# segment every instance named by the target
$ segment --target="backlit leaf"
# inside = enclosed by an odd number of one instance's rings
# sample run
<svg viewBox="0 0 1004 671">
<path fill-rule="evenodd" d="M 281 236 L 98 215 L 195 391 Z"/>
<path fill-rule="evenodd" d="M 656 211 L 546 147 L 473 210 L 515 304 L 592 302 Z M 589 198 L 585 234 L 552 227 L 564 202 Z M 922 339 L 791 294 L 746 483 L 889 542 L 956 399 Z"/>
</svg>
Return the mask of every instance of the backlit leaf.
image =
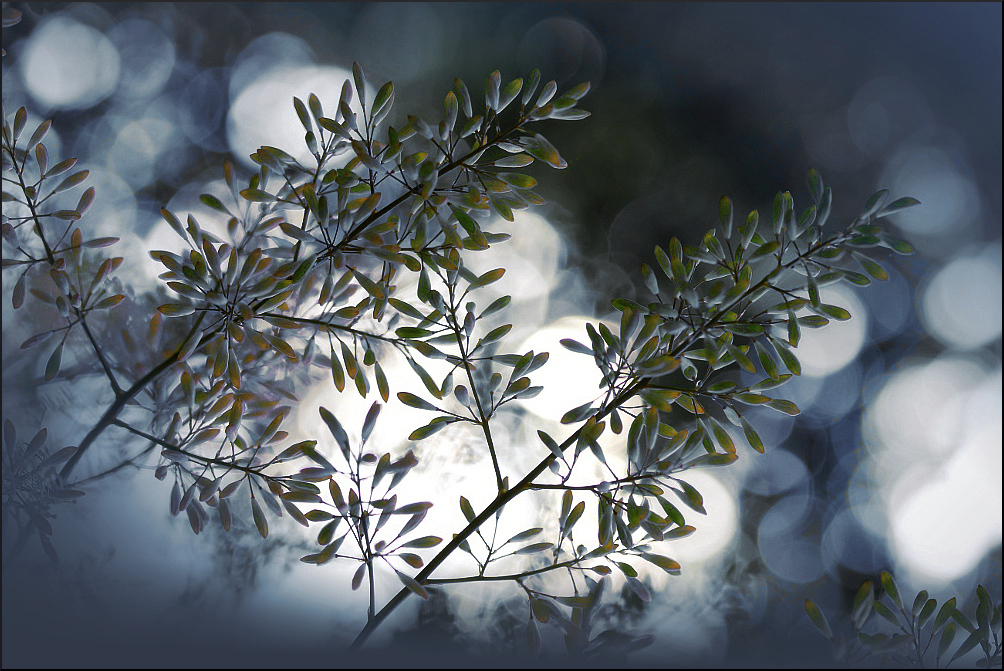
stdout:
<svg viewBox="0 0 1004 671">
<path fill-rule="evenodd" d="M 815 603 L 810 599 L 805 599 L 805 609 L 810 619 L 823 636 L 832 641 L 834 638 L 833 633 L 824 615 Z"/>
<path fill-rule="evenodd" d="M 430 596 L 428 592 L 425 588 L 412 578 L 403 573 L 396 571 L 398 577 L 405 586 L 424 600 L 428 600 Z"/>
</svg>

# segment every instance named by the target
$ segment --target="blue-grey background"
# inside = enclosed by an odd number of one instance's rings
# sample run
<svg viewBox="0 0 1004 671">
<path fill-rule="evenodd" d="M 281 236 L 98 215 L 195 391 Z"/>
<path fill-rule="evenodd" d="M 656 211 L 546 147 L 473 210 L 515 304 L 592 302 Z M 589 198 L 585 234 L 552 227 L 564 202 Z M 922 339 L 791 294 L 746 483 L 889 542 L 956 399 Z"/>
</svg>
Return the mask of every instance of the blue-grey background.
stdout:
<svg viewBox="0 0 1004 671">
<path fill-rule="evenodd" d="M 718 199 L 727 193 L 740 210 L 767 209 L 776 191 L 791 190 L 797 203 L 806 203 L 805 170 L 814 165 L 835 192 L 835 221 L 848 221 L 879 187 L 919 198 L 924 206 L 890 219 L 919 254 L 888 260 L 892 280 L 857 293 L 867 322 L 842 363 L 818 359 L 819 374 L 791 386 L 805 413 L 795 422 L 762 417 L 773 451 L 725 484 L 738 515 L 727 549 L 705 563 L 701 577 L 647 608 L 625 596 L 609 618 L 658 637 L 655 645 L 630 657 L 640 665 L 775 666 L 828 663 L 829 646 L 808 624 L 801 604 L 810 596 L 836 617 L 863 580 L 889 568 L 911 589 L 964 599 L 979 581 L 1000 595 L 1001 479 L 1001 5 L 997 3 L 794 4 L 520 3 L 11 3 L 25 13 L 22 23 L 4 30 L 3 97 L 7 114 L 25 104 L 35 122 L 52 117 L 49 155 L 76 156 L 90 169 L 101 199 L 92 216 L 139 255 L 156 238 L 160 207 L 185 196 L 202 180 L 219 178 L 219 167 L 253 132 L 254 119 L 288 115 L 289 103 L 240 96 L 277 65 L 344 68 L 358 60 L 372 83 L 395 80 L 397 108 L 435 118 L 455 76 L 465 79 L 475 98 L 487 73 L 500 68 L 506 81 L 538 67 L 562 89 L 591 79 L 587 121 L 554 125 L 545 133 L 570 163 L 566 171 L 537 170 L 549 222 L 561 234 L 561 267 L 577 271 L 553 286 L 546 321 L 576 312 L 601 318 L 609 312 L 608 298 L 633 293 L 639 264 L 673 235 L 692 243 L 713 225 Z M 317 593 L 306 601 L 284 590 L 299 551 L 275 539 L 192 537 L 183 519 L 168 519 L 166 493 L 143 498 L 156 481 L 145 471 L 105 480 L 76 505 L 55 541 L 64 559 L 58 571 L 31 557 L 3 575 L 3 666 L 343 665 L 336 644 L 359 601 L 343 599 L 347 576 L 298 591 Z M 511 643 L 525 640 L 501 614 L 468 649 L 454 645 L 466 634 L 461 607 L 448 600 L 429 606 L 382 644 L 378 663 L 431 667 L 442 661 L 430 654 L 462 649 L 486 665 L 513 664 Z M 7 373 L 14 327 L 4 275 L 4 411 L 29 436 L 43 422 L 75 426 L 75 397 L 22 388 Z M 144 517 L 157 521 L 149 543 L 141 538 Z M 34 410 L 23 415 L 17 396 L 31 397 Z"/>
</svg>

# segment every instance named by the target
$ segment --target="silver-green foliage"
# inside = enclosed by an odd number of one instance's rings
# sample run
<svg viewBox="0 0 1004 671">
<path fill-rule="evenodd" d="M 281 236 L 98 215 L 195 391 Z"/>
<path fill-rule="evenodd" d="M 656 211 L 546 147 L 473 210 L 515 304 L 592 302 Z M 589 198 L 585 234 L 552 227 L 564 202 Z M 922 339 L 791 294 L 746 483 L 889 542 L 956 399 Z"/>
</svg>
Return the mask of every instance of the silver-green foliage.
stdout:
<svg viewBox="0 0 1004 671">
<path fill-rule="evenodd" d="M 985 656 L 975 661 L 978 668 L 1002 668 L 1001 601 L 994 604 L 988 590 L 981 585 L 976 588 L 976 625 L 956 605 L 956 597 L 951 598 L 940 606 L 926 591 L 919 592 L 908 608 L 894 578 L 889 572 L 882 572 L 880 579 L 882 592 L 878 598 L 871 580 L 865 581 L 856 594 L 848 621 L 854 633 L 848 637 L 837 637 L 824 614 L 812 600 L 805 601 L 806 613 L 819 631 L 834 644 L 834 657 L 846 665 L 858 666 L 877 656 L 886 665 L 893 664 L 899 667 L 924 668 L 933 660 L 935 669 L 951 664 L 979 646 Z M 873 620 L 882 630 L 866 634 L 864 628 Z M 881 619 L 871 618 L 876 612 Z"/>
<path fill-rule="evenodd" d="M 513 221 L 513 211 L 541 204 L 534 179 L 520 170 L 538 160 L 560 169 L 567 164 L 537 128 L 541 121 L 585 119 L 577 104 L 590 88 L 585 83 L 559 95 L 554 81 L 539 87 L 539 72 L 504 85 L 498 71 L 488 76 L 483 103 L 457 78 L 436 124 L 411 115 L 399 129 L 385 124 L 395 100 L 393 83 L 378 88 L 370 103 L 362 70 L 356 64 L 330 115 L 315 95 L 293 102 L 312 161 L 304 166 L 284 150 L 266 145 L 250 156 L 260 168 L 244 182 L 225 164 L 229 201 L 203 194 L 202 203 L 227 217 L 226 236 L 209 233 L 193 215 L 183 222 L 165 208 L 162 216 L 188 247 L 185 253 L 149 252 L 163 267 L 168 299 L 138 298 L 133 305 L 150 310 L 145 331 L 123 329 L 121 348 L 92 334 L 106 331 L 125 296 L 110 289 L 119 258 L 95 258 L 84 250 L 112 245 L 114 238 L 87 239 L 79 224 L 95 194 L 88 188 L 74 209 L 52 209 L 50 198 L 85 181 L 86 170 L 69 174 L 73 159 L 50 166 L 43 142 L 47 120 L 21 145 L 27 112 L 22 107 L 4 127 L 4 267 L 18 273 L 12 303 L 18 309 L 29 291 L 48 311 L 49 327 L 24 342 L 24 349 L 50 343 L 45 380 L 60 378 L 63 348 L 79 347 L 109 384 L 115 399 L 75 447 L 40 462 L 54 482 L 32 500 L 24 478 L 4 479 L 4 511 L 17 510 L 19 544 L 36 531 L 46 540 L 46 503 L 23 503 L 64 492 L 76 463 L 105 431 L 128 432 L 148 445 L 129 462 L 157 451 L 156 477 L 174 479 L 170 511 L 185 512 L 196 535 L 206 527 L 212 509 L 227 531 L 236 517 L 250 517 L 262 537 L 269 533 L 269 517 L 287 514 L 303 526 L 318 525 L 317 550 L 302 559 L 319 566 L 333 560 L 358 562 L 351 588 L 369 584 L 369 621 L 354 643 L 357 648 L 404 598 L 463 582 L 509 581 L 526 597 L 528 646 L 540 651 L 539 624 L 558 624 L 569 650 L 592 652 L 645 643 L 622 632 L 592 632 L 590 623 L 608 574 L 616 570 L 643 601 L 651 597 L 635 566 L 644 561 L 677 575 L 682 566 L 667 555 L 672 540 L 694 533 L 686 517 L 706 514 L 701 494 L 683 478 L 688 469 L 729 465 L 739 457 L 734 434 L 762 453 L 765 446 L 743 413 L 753 405 L 797 415 L 795 404 L 767 393 L 801 372 L 795 350 L 802 330 L 850 318 L 845 309 L 820 302 L 819 286 L 841 281 L 862 285 L 888 277 L 871 253 L 880 246 L 910 254 L 910 245 L 885 233 L 876 220 L 918 202 L 906 197 L 887 204 L 884 190 L 871 198 L 859 216 L 841 229 L 828 223 L 833 194 L 813 169 L 807 174 L 813 204 L 797 214 L 791 193 L 778 193 L 769 216 L 734 216 L 731 200 L 722 197 L 718 224 L 692 249 L 672 238 L 641 271 L 649 302 L 615 299 L 620 323 L 588 325 L 583 339 L 561 342 L 603 374 L 595 399 L 562 415 L 568 434 L 555 438 L 540 430 L 539 464 L 525 473 L 504 473 L 492 431 L 502 408 L 540 392 L 529 377 L 548 361 L 546 352 L 512 352 L 506 347 L 508 295 L 485 304 L 478 291 L 503 277 L 504 267 L 476 275 L 466 261 L 509 238 L 489 229 L 494 215 Z M 419 530 L 431 502 L 401 502 L 393 491 L 418 462 L 422 440 L 450 425 L 474 425 L 494 466 L 495 498 L 480 512 L 463 496 L 459 503 L 466 521 L 431 559 L 413 551 L 441 545 L 442 538 Z M 392 382 L 402 403 L 431 413 L 429 421 L 412 432 L 413 449 L 397 458 L 368 444 L 382 405 L 376 400 L 360 423 L 362 441 L 354 445 L 338 419 L 324 407 L 319 412 L 339 449 L 335 455 L 322 455 L 315 438 L 289 445 L 282 427 L 306 370 L 329 369 L 336 388 L 389 401 Z M 528 528 L 503 542 L 481 527 L 499 519 L 512 499 L 532 492 L 554 497 L 552 526 Z M 469 555 L 476 570 L 464 578 L 435 578 L 435 569 L 456 550 Z M 373 585 L 380 566 L 396 572 L 404 587 L 379 609 Z M 403 356 L 417 376 L 416 384 L 388 378 L 380 361 Z M 603 480 L 572 486 L 569 479 L 590 461 L 606 470 Z M 10 433 L 5 459 L 31 463 L 38 437 L 23 451 Z M 511 556 L 526 558 L 518 573 L 497 573 L 492 562 Z M 559 593 L 538 580 L 550 572 L 568 577 Z M 450 372 L 434 378 L 422 364 L 426 360 L 444 361 Z M 577 525 L 588 504 L 597 508 L 596 527 Z M 608 460 L 617 434 L 626 445 L 626 458 Z M 397 290 L 411 278 L 418 279 L 414 296 Z"/>
</svg>

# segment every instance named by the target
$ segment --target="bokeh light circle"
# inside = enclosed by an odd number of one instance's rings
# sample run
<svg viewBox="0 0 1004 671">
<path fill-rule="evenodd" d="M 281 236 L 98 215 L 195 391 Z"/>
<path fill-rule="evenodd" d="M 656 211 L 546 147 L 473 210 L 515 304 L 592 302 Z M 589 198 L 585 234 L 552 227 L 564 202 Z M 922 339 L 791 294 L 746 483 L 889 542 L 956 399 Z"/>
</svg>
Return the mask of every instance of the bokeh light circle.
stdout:
<svg viewBox="0 0 1004 671">
<path fill-rule="evenodd" d="M 147 100 L 158 94 L 167 83 L 174 68 L 176 57 L 176 49 L 173 40 L 159 27 L 153 22 L 139 18 L 127 18 L 107 31 L 107 37 L 114 45 L 121 57 L 121 64 L 117 95 L 133 99 Z"/>
<path fill-rule="evenodd" d="M 937 272 L 923 294 L 922 315 L 927 331 L 947 346 L 965 350 L 977 348 L 1000 338 L 1002 329 L 1002 282 L 1001 249 L 997 245 L 995 250 L 975 256 L 956 258 Z"/>
<path fill-rule="evenodd" d="M 890 216 L 892 221 L 913 236 L 941 239 L 957 238 L 970 227 L 979 209 L 980 199 L 978 189 L 972 181 L 962 174 L 955 161 L 943 150 L 937 146 L 917 145 L 906 145 L 889 161 L 880 181 L 893 194 L 911 194 L 919 198 L 923 205 Z M 931 251 L 936 252 L 938 247 L 932 246 Z"/>
<path fill-rule="evenodd" d="M 517 351 L 522 353 L 532 350 L 537 353 L 545 351 L 549 353 L 548 362 L 531 376 L 532 384 L 544 386 L 539 396 L 520 402 L 526 409 L 541 418 L 552 419 L 560 417 L 568 410 L 593 400 L 601 393 L 600 385 L 602 375 L 590 356 L 569 351 L 559 341 L 568 338 L 584 343 L 589 343 L 584 324 L 590 321 L 581 316 L 568 316 L 560 319 L 540 329 L 521 344 Z"/>
<path fill-rule="evenodd" d="M 802 536 L 799 528 L 811 512 L 815 499 L 808 493 L 785 497 L 767 511 L 760 521 L 757 536 L 757 543 L 762 561 L 773 574 L 789 582 L 802 584 L 814 581 L 824 574 L 819 546 L 808 538 Z"/>
<path fill-rule="evenodd" d="M 858 355 L 864 343 L 868 320 L 867 310 L 856 295 L 847 287 L 835 285 L 820 288 L 820 298 L 822 303 L 836 305 L 847 309 L 852 315 L 851 319 L 844 321 L 831 320 L 824 328 L 815 329 L 805 328 L 801 329 L 801 339 L 795 352 L 802 366 L 802 375 L 813 377 L 824 377 L 839 370 L 854 360 Z"/>
<path fill-rule="evenodd" d="M 43 105 L 57 109 L 85 109 L 93 106 L 111 95 L 118 84 L 121 60 L 118 52 L 110 40 L 95 29 L 63 16 L 57 16 L 41 22 L 32 34 L 20 61 L 22 77 L 30 94 Z"/>
<path fill-rule="evenodd" d="M 235 156 L 249 167 L 256 166 L 248 157 L 263 145 L 275 146 L 295 157 L 302 165 L 309 166 L 315 162 L 304 141 L 304 129 L 296 115 L 292 98 L 297 97 L 306 102 L 310 93 L 316 94 L 325 108 L 332 110 L 337 106 L 343 82 L 351 77 L 350 72 L 337 66 L 283 65 L 272 69 L 250 82 L 231 103 L 227 123 L 227 134 L 230 147 Z"/>
<path fill-rule="evenodd" d="M 1002 426 L 999 415 L 995 422 L 986 426 L 973 440 L 962 446 L 943 469 L 923 483 L 906 483 L 890 511 L 892 545 L 900 564 L 920 579 L 947 583 L 971 571 L 987 552 L 1000 545 L 1002 536 L 1001 457 Z"/>
</svg>

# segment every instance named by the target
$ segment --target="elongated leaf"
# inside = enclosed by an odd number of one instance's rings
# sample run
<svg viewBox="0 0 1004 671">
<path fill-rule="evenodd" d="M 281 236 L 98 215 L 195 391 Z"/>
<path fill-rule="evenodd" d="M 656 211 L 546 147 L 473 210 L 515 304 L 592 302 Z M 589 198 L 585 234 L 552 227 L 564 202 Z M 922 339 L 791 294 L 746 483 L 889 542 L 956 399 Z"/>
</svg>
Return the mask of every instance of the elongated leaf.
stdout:
<svg viewBox="0 0 1004 671">
<path fill-rule="evenodd" d="M 522 547 L 514 551 L 514 554 L 519 555 L 535 554 L 552 549 L 555 546 L 547 541 L 542 543 L 537 543 Z"/>
<path fill-rule="evenodd" d="M 703 498 L 699 492 L 691 485 L 681 480 L 676 481 L 683 489 L 682 493 L 674 488 L 673 491 L 684 503 L 692 509 L 701 514 L 706 515 L 707 512 L 703 504 Z"/>
<path fill-rule="evenodd" d="M 406 405 L 419 409 L 426 410 L 437 411 L 438 408 L 425 400 L 409 392 L 398 392 L 397 395 L 400 401 Z"/>
<path fill-rule="evenodd" d="M 963 656 L 973 649 L 979 644 L 983 637 L 983 630 L 978 628 L 970 634 L 955 652 L 949 663 L 951 663 Z"/>
<path fill-rule="evenodd" d="M 869 580 L 864 582 L 858 591 L 853 602 L 851 615 L 852 621 L 856 629 L 861 629 L 865 624 L 873 609 L 875 595 L 872 585 L 872 581 Z"/>
<path fill-rule="evenodd" d="M 395 570 L 399 579 L 406 587 L 424 600 L 428 600 L 430 596 L 428 592 L 425 588 L 412 578 L 401 572 Z"/>
<path fill-rule="evenodd" d="M 382 406 L 378 403 L 374 402 L 371 406 L 365 418 L 361 434 L 362 441 L 366 441 L 374 428 Z"/>
<path fill-rule="evenodd" d="M 956 599 L 954 596 L 953 598 L 944 603 L 936 616 L 933 628 L 933 631 L 936 631 L 946 624 L 951 618 L 952 613 L 955 611 L 956 603 Z"/>
<path fill-rule="evenodd" d="M 354 573 L 351 583 L 351 588 L 353 591 L 357 590 L 360 586 L 365 575 L 367 567 L 365 563 L 361 563 L 360 565 Z"/>
<path fill-rule="evenodd" d="M 945 629 L 940 639 L 937 656 L 939 660 L 947 651 L 953 642 L 956 632 L 956 624 L 951 621 Z"/>
<path fill-rule="evenodd" d="M 832 641 L 834 638 L 833 633 L 824 615 L 815 603 L 810 599 L 806 599 L 805 604 L 805 609 L 810 619 L 823 636 Z"/>
<path fill-rule="evenodd" d="M 664 556 L 647 553 L 643 553 L 642 557 L 646 560 L 661 568 L 670 574 L 677 575 L 681 572 L 681 565 L 674 560 Z"/>
<path fill-rule="evenodd" d="M 498 268 L 484 273 L 469 285 L 469 290 L 473 290 L 490 284 L 500 279 L 506 272 L 504 268 Z"/>
<path fill-rule="evenodd" d="M 45 380 L 50 381 L 55 378 L 59 371 L 61 360 L 63 345 L 63 343 L 60 343 L 51 354 L 46 365 L 45 372 Z"/>
<path fill-rule="evenodd" d="M 883 571 L 881 574 L 881 582 L 884 590 L 892 599 L 898 608 L 903 609 L 904 607 L 899 590 L 894 578 L 890 573 Z"/>
<path fill-rule="evenodd" d="M 334 415 L 324 407 L 320 407 L 319 412 L 323 421 L 324 421 L 332 435 L 334 437 L 342 452 L 346 457 L 349 453 L 349 443 L 347 435 L 344 429 Z"/>
<path fill-rule="evenodd" d="M 920 205 L 920 201 L 911 197 L 903 197 L 887 205 L 874 214 L 875 218 L 881 218 L 887 216 L 916 205 Z"/>
<path fill-rule="evenodd" d="M 251 501 L 253 517 L 256 527 L 263 538 L 267 538 L 269 530 L 267 520 L 256 497 L 252 497 Z"/>
<path fill-rule="evenodd" d="M 476 514 L 472 506 L 467 498 L 462 495 L 459 500 L 459 505 L 464 516 L 468 523 L 474 520 L 476 516 Z"/>
</svg>

